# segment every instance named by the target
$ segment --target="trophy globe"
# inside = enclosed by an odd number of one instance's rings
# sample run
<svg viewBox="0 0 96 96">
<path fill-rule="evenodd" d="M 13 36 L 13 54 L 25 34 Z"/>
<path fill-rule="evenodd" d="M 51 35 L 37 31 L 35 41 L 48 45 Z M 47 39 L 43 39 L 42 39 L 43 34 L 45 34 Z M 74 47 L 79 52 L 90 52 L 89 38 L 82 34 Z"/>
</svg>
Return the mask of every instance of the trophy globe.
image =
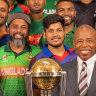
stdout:
<svg viewBox="0 0 96 96">
<path fill-rule="evenodd" d="M 53 59 L 47 58 L 44 58 L 40 59 L 34 63 L 34 64 L 31 68 L 29 73 L 27 73 L 27 81 L 28 79 L 31 83 L 26 86 L 31 85 L 32 85 L 33 82 L 37 87 L 41 89 L 41 96 L 51 96 L 51 89 L 53 89 L 60 81 L 62 74 L 62 70 L 58 63 L 56 63 Z M 28 74 L 30 74 L 30 78 L 28 78 Z M 30 89 L 32 89 L 31 87 Z M 31 94 L 30 96 L 32 96 Z M 29 89 L 28 90 L 29 92 Z"/>
</svg>

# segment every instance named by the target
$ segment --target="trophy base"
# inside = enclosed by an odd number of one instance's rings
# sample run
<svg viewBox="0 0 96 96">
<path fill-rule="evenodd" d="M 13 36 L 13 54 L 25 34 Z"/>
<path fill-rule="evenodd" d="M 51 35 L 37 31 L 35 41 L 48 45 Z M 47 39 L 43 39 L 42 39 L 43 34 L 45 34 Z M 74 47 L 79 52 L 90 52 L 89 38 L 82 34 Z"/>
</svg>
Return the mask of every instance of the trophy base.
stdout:
<svg viewBox="0 0 96 96">
<path fill-rule="evenodd" d="M 41 96 L 51 96 L 51 90 L 41 90 Z"/>
</svg>

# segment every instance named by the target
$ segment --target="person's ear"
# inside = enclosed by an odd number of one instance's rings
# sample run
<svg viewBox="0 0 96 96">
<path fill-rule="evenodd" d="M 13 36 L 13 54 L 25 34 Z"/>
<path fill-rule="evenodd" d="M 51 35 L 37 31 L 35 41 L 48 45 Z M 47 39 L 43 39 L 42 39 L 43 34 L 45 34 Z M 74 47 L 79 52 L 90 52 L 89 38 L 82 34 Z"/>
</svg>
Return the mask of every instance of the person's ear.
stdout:
<svg viewBox="0 0 96 96">
<path fill-rule="evenodd" d="M 73 46 L 75 50 L 75 41 L 73 39 Z"/>
<path fill-rule="evenodd" d="M 10 13 L 8 13 L 8 18 L 10 15 Z"/>
<path fill-rule="evenodd" d="M 43 28 L 43 38 L 46 39 L 46 33 Z"/>
</svg>

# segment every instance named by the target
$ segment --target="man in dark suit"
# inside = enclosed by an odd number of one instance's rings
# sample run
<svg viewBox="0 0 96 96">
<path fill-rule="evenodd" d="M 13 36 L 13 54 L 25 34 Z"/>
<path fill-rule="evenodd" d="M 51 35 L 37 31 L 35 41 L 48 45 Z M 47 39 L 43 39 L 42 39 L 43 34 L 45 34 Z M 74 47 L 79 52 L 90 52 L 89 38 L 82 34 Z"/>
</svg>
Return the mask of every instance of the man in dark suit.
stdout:
<svg viewBox="0 0 96 96">
<path fill-rule="evenodd" d="M 66 87 L 65 96 L 91 96 L 96 96 L 96 56 L 95 52 L 96 48 L 96 32 L 91 26 L 87 25 L 83 25 L 79 27 L 78 28 L 75 33 L 74 38 L 74 42 L 73 40 L 74 47 L 78 56 L 77 57 L 77 58 L 72 61 L 68 63 L 63 64 L 61 65 L 62 69 L 66 71 L 67 73 Z M 52 96 L 60 96 L 60 92 L 61 89 L 60 84 L 57 86 L 58 87 L 54 89 L 52 93 Z M 81 77 L 82 72 L 82 68 L 83 66 L 82 61 L 85 64 L 86 63 L 86 69 L 85 67 L 84 66 L 83 71 L 85 71 L 85 68 L 86 70 L 86 74 L 85 72 L 82 73 L 84 73 Z M 80 78 L 83 77 L 82 79 Z M 63 96 L 65 95 L 61 95 L 62 96 Z M 84 74 L 84 78 L 83 76 Z M 83 80 L 83 84 L 82 82 Z M 81 88 L 83 89 L 80 89 Z"/>
</svg>

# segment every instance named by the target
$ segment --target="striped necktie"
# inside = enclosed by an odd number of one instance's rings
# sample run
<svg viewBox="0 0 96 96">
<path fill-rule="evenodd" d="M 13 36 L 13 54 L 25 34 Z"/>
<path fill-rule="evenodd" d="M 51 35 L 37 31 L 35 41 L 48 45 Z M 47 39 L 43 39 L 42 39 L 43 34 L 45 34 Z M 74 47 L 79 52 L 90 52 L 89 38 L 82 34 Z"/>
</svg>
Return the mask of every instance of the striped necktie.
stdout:
<svg viewBox="0 0 96 96">
<path fill-rule="evenodd" d="M 79 88 L 80 96 L 87 96 L 88 85 L 87 84 L 87 66 L 86 62 L 83 62 L 82 65 L 82 67 L 79 80 Z"/>
</svg>

